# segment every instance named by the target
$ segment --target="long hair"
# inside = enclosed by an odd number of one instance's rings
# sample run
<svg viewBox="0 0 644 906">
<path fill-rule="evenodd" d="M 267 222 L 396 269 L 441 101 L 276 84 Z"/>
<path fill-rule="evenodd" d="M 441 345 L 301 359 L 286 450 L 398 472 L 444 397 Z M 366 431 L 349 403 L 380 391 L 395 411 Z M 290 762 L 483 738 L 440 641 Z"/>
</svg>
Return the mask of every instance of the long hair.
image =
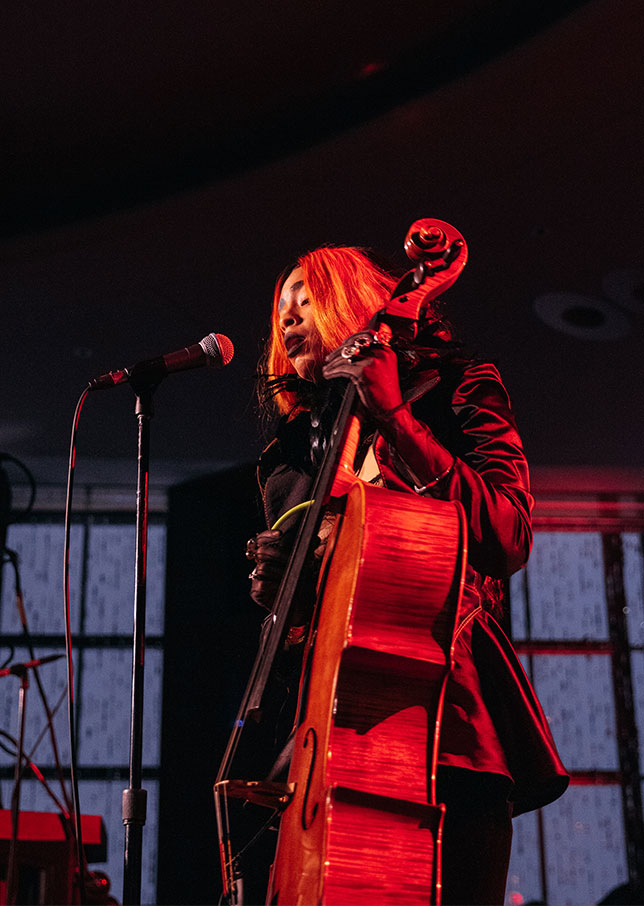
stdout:
<svg viewBox="0 0 644 906">
<path fill-rule="evenodd" d="M 284 282 L 297 265 L 303 269 L 304 282 L 321 342 L 323 356 L 338 347 L 348 336 L 366 327 L 372 316 L 383 307 L 396 283 L 396 279 L 381 269 L 360 249 L 352 247 L 322 247 L 303 255 L 280 274 L 275 287 L 271 325 L 271 334 L 259 367 L 259 392 L 261 405 L 269 408 L 276 407 L 281 414 L 307 407 L 302 395 L 298 392 L 295 368 L 287 356 L 280 327 L 278 306 Z"/>
</svg>

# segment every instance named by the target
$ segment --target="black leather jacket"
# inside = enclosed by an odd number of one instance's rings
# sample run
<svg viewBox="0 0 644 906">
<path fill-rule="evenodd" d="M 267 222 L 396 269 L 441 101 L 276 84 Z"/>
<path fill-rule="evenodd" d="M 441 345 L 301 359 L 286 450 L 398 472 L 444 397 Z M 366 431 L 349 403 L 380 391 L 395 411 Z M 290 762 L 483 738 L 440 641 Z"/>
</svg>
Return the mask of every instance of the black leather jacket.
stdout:
<svg viewBox="0 0 644 906">
<path fill-rule="evenodd" d="M 410 407 L 401 410 L 399 430 L 413 435 L 414 463 L 407 462 L 392 443 L 377 435 L 374 451 L 384 485 L 391 489 L 460 501 L 465 510 L 468 528 L 468 562 L 460 623 L 456 631 L 455 666 L 448 682 L 438 764 L 506 776 L 515 814 L 544 805 L 561 795 L 569 782 L 538 700 L 510 643 L 491 614 L 500 582 L 526 564 L 532 543 L 531 516 L 533 500 L 529 490 L 528 469 L 506 391 L 496 368 L 492 364 L 475 363 L 422 372 L 405 388 L 404 397 Z M 281 424 L 277 436 L 261 457 L 258 472 L 269 527 L 285 511 L 308 497 L 313 471 L 309 457 L 309 414 L 305 411 Z M 447 472 L 435 485 L 429 479 Z"/>
</svg>

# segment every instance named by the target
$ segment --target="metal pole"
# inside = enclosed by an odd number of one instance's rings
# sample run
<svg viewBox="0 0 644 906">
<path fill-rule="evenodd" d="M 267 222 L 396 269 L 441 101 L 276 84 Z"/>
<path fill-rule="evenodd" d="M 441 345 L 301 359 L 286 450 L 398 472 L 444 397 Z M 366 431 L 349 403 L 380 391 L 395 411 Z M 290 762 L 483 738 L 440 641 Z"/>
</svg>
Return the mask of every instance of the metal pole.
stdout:
<svg viewBox="0 0 644 906">
<path fill-rule="evenodd" d="M 137 398 L 135 413 L 138 419 L 138 466 L 136 512 L 136 544 L 131 708 L 129 787 L 123 791 L 122 815 L 125 828 L 123 900 L 124 906 L 139 906 L 141 899 L 142 847 L 142 831 L 145 824 L 147 792 L 141 788 L 142 758 L 145 638 L 146 582 L 150 430 L 150 420 L 152 416 L 152 388 L 148 386 L 134 387 Z"/>
</svg>

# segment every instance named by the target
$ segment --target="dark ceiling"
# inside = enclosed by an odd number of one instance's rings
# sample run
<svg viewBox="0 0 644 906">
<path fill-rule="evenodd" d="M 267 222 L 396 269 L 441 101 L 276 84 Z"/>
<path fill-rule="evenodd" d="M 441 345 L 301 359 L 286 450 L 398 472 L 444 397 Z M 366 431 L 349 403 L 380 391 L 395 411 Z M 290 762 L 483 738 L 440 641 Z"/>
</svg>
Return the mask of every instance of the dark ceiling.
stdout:
<svg viewBox="0 0 644 906">
<path fill-rule="evenodd" d="M 537 466 L 642 467 L 644 241 L 641 166 L 644 4 L 637 0 L 547 3 L 470 0 L 442 3 L 308 2 L 93 4 L 54 0 L 47 4 L 14 3 L 3 10 L 2 51 L 3 216 L 0 259 L 3 382 L 0 449 L 61 480 L 75 402 L 90 377 L 195 342 L 212 330 L 230 335 L 237 350 L 231 366 L 215 374 L 200 370 L 171 377 L 158 389 L 152 431 L 152 462 L 172 462 L 193 471 L 254 458 L 260 445 L 253 395 L 253 372 L 266 327 L 274 275 L 301 250 L 327 242 L 366 245 L 404 267 L 402 242 L 409 224 L 420 216 L 449 220 L 466 236 L 469 265 L 447 296 L 452 317 L 472 344 L 499 364 L 511 393 L 530 459 Z M 80 423 L 80 462 L 136 461 L 134 394 L 126 387 L 89 397 Z"/>
</svg>

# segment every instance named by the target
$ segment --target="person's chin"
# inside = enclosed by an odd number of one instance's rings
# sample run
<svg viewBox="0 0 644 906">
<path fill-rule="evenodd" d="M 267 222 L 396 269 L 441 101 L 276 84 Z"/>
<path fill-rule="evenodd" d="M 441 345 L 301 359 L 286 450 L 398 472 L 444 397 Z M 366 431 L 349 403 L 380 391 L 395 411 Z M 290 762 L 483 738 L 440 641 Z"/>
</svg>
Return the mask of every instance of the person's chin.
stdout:
<svg viewBox="0 0 644 906">
<path fill-rule="evenodd" d="M 292 364 L 298 377 L 302 378 L 303 381 L 311 381 L 315 379 L 311 376 L 315 373 L 315 362 L 312 356 L 306 355 L 297 355 L 292 360 Z"/>
<path fill-rule="evenodd" d="M 313 358 L 305 357 L 307 358 L 296 359 L 293 363 L 295 370 L 300 378 L 314 383 L 318 381 L 321 370 Z"/>
</svg>

